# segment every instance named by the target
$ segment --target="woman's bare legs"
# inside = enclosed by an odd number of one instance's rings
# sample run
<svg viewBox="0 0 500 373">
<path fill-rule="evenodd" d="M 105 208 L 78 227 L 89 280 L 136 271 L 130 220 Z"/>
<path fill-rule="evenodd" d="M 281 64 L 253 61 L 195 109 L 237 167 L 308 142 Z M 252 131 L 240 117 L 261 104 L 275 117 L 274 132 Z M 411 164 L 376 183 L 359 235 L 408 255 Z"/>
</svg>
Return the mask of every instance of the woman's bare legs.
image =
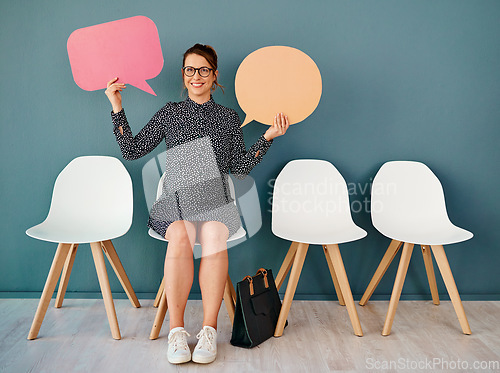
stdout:
<svg viewBox="0 0 500 373">
<path fill-rule="evenodd" d="M 187 221 L 175 221 L 169 225 L 165 237 L 169 241 L 166 255 L 164 268 L 165 288 L 169 313 L 170 326 L 170 330 L 176 327 L 184 327 L 184 313 L 189 294 L 192 286 L 194 273 L 193 254 L 193 249 L 196 236 L 196 227 L 195 223 Z"/>
<path fill-rule="evenodd" d="M 229 234 L 228 229 L 223 223 L 215 221 L 199 222 L 199 240 L 202 246 L 202 257 L 200 262 L 199 275 L 199 282 L 202 295 L 204 317 L 203 326 L 210 326 L 217 329 L 217 317 L 223 297 L 228 271 L 227 239 Z"/>
</svg>

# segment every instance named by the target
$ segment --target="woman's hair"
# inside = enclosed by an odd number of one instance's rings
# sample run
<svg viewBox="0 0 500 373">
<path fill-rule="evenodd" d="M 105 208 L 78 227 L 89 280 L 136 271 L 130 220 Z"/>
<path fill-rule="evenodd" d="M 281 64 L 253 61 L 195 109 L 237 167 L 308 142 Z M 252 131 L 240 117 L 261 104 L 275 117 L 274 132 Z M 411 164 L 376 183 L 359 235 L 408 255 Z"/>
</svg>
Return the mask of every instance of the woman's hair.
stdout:
<svg viewBox="0 0 500 373">
<path fill-rule="evenodd" d="M 221 88 L 222 92 L 224 92 L 223 86 L 219 84 L 217 80 L 217 76 L 215 75 L 215 71 L 217 71 L 217 54 L 214 48 L 209 45 L 205 45 L 197 43 L 186 51 L 183 56 L 183 68 L 185 64 L 186 57 L 191 54 L 196 54 L 201 56 L 205 58 L 208 62 L 213 71 L 215 78 L 214 83 L 210 90 L 214 92 L 217 87 Z"/>
</svg>

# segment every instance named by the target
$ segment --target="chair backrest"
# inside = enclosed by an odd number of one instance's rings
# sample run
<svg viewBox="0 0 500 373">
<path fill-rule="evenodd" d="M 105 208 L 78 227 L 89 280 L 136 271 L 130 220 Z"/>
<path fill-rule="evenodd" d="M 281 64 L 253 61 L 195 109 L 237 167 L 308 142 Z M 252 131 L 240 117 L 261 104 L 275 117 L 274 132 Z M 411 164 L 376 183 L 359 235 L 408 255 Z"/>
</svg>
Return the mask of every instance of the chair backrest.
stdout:
<svg viewBox="0 0 500 373">
<path fill-rule="evenodd" d="M 382 233 L 392 237 L 389 233 L 399 227 L 425 226 L 431 226 L 437 223 L 449 222 L 442 185 L 434 173 L 424 163 L 412 161 L 391 161 L 384 164 L 377 173 L 372 183 L 371 200 L 371 216 L 374 227 Z"/>
<path fill-rule="evenodd" d="M 286 230 L 293 231 L 297 227 L 312 226 L 343 222 L 353 224 L 350 208 L 347 186 L 345 180 L 332 163 L 323 160 L 301 159 L 288 162 L 278 176 L 274 184 L 272 211 L 272 232 L 280 236 L 280 231 Z"/>
<path fill-rule="evenodd" d="M 46 220 L 58 220 L 74 224 L 81 224 L 84 231 L 89 224 L 96 226 L 102 224 L 108 226 L 113 230 L 116 238 L 121 230 L 125 234 L 131 226 L 133 211 L 133 199 L 132 182 L 129 174 L 121 162 L 117 158 L 106 156 L 83 156 L 74 159 L 62 170 L 55 181 L 50 209 Z"/>
</svg>

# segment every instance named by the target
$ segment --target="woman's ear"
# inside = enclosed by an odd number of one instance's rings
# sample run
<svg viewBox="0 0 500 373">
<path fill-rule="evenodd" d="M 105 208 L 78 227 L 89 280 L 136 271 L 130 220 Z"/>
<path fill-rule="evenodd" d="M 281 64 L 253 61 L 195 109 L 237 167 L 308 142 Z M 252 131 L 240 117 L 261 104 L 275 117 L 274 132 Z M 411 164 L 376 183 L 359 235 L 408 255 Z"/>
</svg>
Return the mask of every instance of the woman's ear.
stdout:
<svg viewBox="0 0 500 373">
<path fill-rule="evenodd" d="M 181 67 L 181 71 L 182 83 L 183 89 L 186 89 L 185 80 L 185 76 L 184 71 Z"/>
<path fill-rule="evenodd" d="M 211 91 L 215 91 L 217 87 L 217 83 L 218 83 L 217 81 L 219 73 L 217 69 L 214 73 L 214 81 L 211 88 Z"/>
</svg>

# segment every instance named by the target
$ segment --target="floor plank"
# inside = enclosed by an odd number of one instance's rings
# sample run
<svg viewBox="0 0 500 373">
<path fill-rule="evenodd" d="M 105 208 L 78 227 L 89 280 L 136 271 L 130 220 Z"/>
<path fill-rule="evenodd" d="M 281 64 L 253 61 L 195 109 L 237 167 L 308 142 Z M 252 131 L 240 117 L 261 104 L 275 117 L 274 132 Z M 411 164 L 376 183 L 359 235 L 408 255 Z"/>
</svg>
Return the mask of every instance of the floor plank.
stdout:
<svg viewBox="0 0 500 373">
<path fill-rule="evenodd" d="M 67 299 L 61 309 L 55 309 L 52 302 L 36 340 L 30 341 L 26 339 L 37 305 L 38 299 L 0 299 L 0 372 L 177 372 L 215 371 L 220 372 L 282 372 L 387 371 L 500 371 L 500 302 L 463 302 L 472 331 L 470 336 L 462 334 L 459 323 L 451 303 L 447 300 L 436 306 L 430 301 L 400 301 L 390 336 L 383 337 L 381 333 L 388 305 L 388 301 L 372 301 L 363 307 L 356 305 L 364 334 L 363 338 L 355 336 L 345 307 L 333 301 L 294 301 L 288 318 L 289 324 L 280 338 L 273 338 L 252 349 L 242 349 L 230 345 L 231 326 L 224 306 L 219 314 L 218 343 L 218 356 L 215 362 L 207 366 L 190 363 L 177 366 L 169 364 L 166 357 L 168 326 L 168 314 L 159 338 L 151 342 L 148 337 L 157 310 L 152 307 L 153 300 L 141 300 L 142 308 L 135 309 L 128 300 L 114 300 L 122 337 L 119 341 L 112 339 L 102 300 Z M 202 313 L 201 301 L 193 300 L 188 302 L 186 310 L 186 330 L 191 334 L 189 345 L 194 348 L 197 333 L 201 327 Z"/>
</svg>

